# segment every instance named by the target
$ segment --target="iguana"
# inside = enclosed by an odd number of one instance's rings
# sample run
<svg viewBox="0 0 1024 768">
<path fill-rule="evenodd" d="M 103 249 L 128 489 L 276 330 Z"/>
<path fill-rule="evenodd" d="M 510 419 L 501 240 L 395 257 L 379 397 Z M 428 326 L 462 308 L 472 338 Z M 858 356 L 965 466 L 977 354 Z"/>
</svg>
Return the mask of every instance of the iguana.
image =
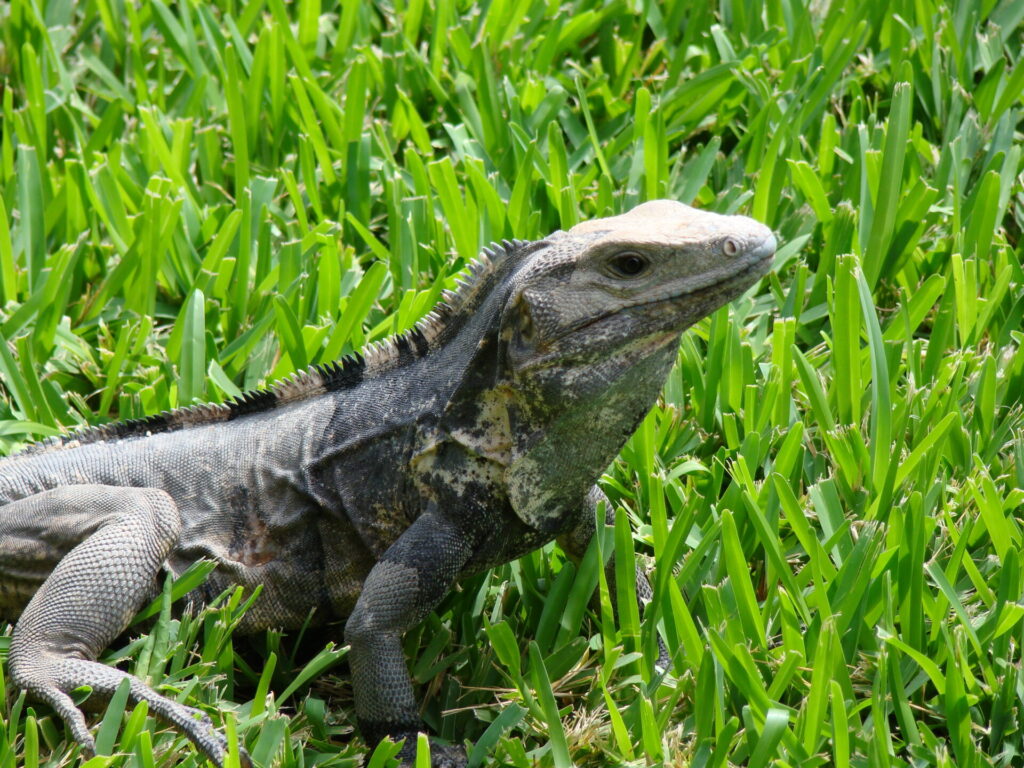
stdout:
<svg viewBox="0 0 1024 768">
<path fill-rule="evenodd" d="M 109 697 L 127 677 L 132 700 L 147 700 L 150 712 L 182 730 L 214 763 L 223 764 L 227 742 L 201 712 L 166 698 L 128 674 L 94 661 L 146 601 L 158 593 L 164 573 L 178 574 L 200 557 L 217 563 L 206 584 L 189 595 L 189 605 L 201 605 L 231 585 L 263 589 L 238 631 L 299 627 L 310 617 L 345 620 L 357 722 L 370 747 L 386 736 L 407 741 L 399 756 L 411 765 L 421 721 L 400 642 L 403 633 L 426 616 L 459 578 L 520 557 L 557 537 L 570 556 L 581 557 L 595 529 L 595 508 L 603 496 L 593 485 L 652 406 L 676 357 L 680 332 L 746 290 L 768 270 L 776 246 L 771 230 L 748 217 L 718 215 L 664 199 L 640 205 L 624 215 L 588 221 L 534 242 L 511 240 L 484 250 L 458 286 L 413 329 L 332 364 L 315 366 L 273 386 L 220 404 L 184 407 L 152 417 L 95 427 L 37 444 L 0 462 L 0 618 L 16 622 L 8 651 L 11 682 L 54 708 L 87 754 L 94 741 L 69 692 L 87 684 L 98 698 Z M 432 749 L 434 766 L 464 766 L 465 752 L 451 746 Z M 649 596 L 649 586 L 640 574 L 637 592 Z"/>
</svg>

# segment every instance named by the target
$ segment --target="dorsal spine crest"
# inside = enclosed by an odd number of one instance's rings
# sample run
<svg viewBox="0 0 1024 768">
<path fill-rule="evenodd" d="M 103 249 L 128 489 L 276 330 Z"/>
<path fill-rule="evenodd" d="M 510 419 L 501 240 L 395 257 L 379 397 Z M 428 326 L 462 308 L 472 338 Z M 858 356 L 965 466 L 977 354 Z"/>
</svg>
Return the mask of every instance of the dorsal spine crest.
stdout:
<svg viewBox="0 0 1024 768">
<path fill-rule="evenodd" d="M 426 355 L 443 344 L 462 319 L 476 308 L 478 300 L 489 287 L 489 278 L 512 257 L 520 257 L 527 246 L 535 244 L 525 240 L 504 240 L 486 248 L 458 274 L 455 289 L 443 289 L 439 302 L 410 329 L 400 334 L 367 344 L 360 352 L 347 355 L 340 360 L 315 365 L 277 381 L 267 388 L 247 391 L 220 404 L 208 403 L 185 406 L 150 416 L 83 428 L 67 435 L 48 438 L 26 448 L 22 454 L 35 454 L 96 443 L 133 438 L 236 419 L 243 416 L 269 411 L 280 406 L 336 390 L 354 387 L 364 379 L 406 364 Z"/>
</svg>

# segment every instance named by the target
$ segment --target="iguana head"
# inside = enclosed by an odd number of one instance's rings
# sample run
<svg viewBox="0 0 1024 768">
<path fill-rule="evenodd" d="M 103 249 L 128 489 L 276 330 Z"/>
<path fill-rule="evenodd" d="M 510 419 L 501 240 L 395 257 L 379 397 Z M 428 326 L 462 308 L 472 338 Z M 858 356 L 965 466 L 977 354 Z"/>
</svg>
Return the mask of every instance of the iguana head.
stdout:
<svg viewBox="0 0 1024 768">
<path fill-rule="evenodd" d="M 685 329 L 742 293 L 768 271 L 777 244 L 770 229 L 748 217 L 718 215 L 669 200 L 647 202 L 620 216 L 588 221 L 545 239 L 518 265 L 502 316 L 501 327 L 512 449 L 506 480 L 513 506 L 524 521 L 541 530 L 557 531 L 572 500 L 580 498 L 606 468 L 655 401 L 675 358 L 679 336 Z"/>
<path fill-rule="evenodd" d="M 670 341 L 687 327 L 743 292 L 767 271 L 775 251 L 775 239 L 770 229 L 748 217 L 719 215 L 666 199 L 642 204 L 623 215 L 588 221 L 547 238 L 547 247 L 535 252 L 515 277 L 516 287 L 505 315 L 510 339 L 509 364 L 519 374 L 541 367 L 563 366 L 570 361 L 605 355 L 619 346 L 657 346 Z"/>
</svg>

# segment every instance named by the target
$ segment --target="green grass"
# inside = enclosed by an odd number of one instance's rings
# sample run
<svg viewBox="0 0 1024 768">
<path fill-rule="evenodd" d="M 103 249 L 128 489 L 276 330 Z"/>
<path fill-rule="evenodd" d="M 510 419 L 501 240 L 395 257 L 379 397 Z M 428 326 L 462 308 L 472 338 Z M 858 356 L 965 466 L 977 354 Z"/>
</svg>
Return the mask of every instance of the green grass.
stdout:
<svg viewBox="0 0 1024 768">
<path fill-rule="evenodd" d="M 405 640 L 429 722 L 446 739 L 470 738 L 475 765 L 651 765 L 1017 766 L 1024 760 L 1024 567 L 1024 392 L 1021 152 L 1024 6 L 1016 0 L 717 3 L 496 0 L 481 7 L 454 1 L 331 2 L 12 1 L 0 9 L 0 382 L 0 451 L 62 430 L 229 396 L 411 326 L 488 240 L 534 237 L 659 196 L 759 218 L 780 235 L 774 274 L 686 334 L 664 396 L 603 480 L 620 513 L 578 571 L 552 546 L 466 583 Z M 351 735 L 351 697 L 343 666 L 307 681 L 344 655 L 315 637 L 267 635 L 245 652 L 229 631 L 244 599 L 236 594 L 200 617 L 173 618 L 164 603 L 152 628 L 107 656 L 188 701 L 226 714 L 260 765 L 358 765 L 364 749 Z M 0 766 L 63 766 L 77 752 L 54 715 L 13 692 L 0 665 Z M 200 765 L 190 745 L 116 699 L 96 722 L 102 753 L 90 766 Z M 642 618 L 624 609 L 616 627 L 609 606 L 631 596 L 610 594 L 596 562 L 614 547 L 627 570 L 631 552 L 651 569 L 657 597 Z M 670 679 L 652 674 L 656 630 L 676 653 Z M 602 595 L 596 616 L 586 603 L 595 586 Z"/>
</svg>

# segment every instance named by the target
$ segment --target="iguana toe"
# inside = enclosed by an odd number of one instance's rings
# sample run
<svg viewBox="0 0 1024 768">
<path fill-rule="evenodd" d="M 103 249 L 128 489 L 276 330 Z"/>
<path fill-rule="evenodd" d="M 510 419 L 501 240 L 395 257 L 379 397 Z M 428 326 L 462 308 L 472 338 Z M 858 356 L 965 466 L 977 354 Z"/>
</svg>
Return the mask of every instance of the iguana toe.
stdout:
<svg viewBox="0 0 1024 768">
<path fill-rule="evenodd" d="M 229 743 L 227 737 L 218 729 L 214 725 L 213 721 L 207 713 L 197 708 L 179 705 L 186 718 L 182 719 L 175 719 L 171 721 L 179 725 L 189 739 L 213 762 L 222 767 L 229 752 Z M 245 749 L 239 744 L 238 750 L 240 763 L 243 768 L 251 768 L 251 759 Z"/>
<path fill-rule="evenodd" d="M 465 768 L 467 761 L 465 750 L 460 747 L 448 746 L 438 746 L 436 745 L 431 747 L 431 764 L 432 768 Z"/>
</svg>

